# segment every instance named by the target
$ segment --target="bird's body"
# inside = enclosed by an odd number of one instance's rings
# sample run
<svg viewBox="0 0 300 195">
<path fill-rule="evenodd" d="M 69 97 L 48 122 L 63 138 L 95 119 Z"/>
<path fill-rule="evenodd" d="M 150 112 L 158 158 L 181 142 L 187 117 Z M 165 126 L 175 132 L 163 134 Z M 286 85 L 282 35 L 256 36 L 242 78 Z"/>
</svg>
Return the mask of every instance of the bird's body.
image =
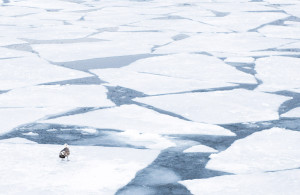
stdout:
<svg viewBox="0 0 300 195">
<path fill-rule="evenodd" d="M 59 156 L 59 157 L 63 159 L 66 158 L 68 159 L 69 154 L 70 156 L 70 151 L 68 146 L 69 145 L 65 144 L 65 148 L 64 149 L 60 151 Z"/>
</svg>

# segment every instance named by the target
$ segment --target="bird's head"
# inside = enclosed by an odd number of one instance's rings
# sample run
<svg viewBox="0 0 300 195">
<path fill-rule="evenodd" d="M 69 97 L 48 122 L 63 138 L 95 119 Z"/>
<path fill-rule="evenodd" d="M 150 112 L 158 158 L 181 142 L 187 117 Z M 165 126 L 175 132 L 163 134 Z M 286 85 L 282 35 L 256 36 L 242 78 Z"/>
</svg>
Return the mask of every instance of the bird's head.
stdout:
<svg viewBox="0 0 300 195">
<path fill-rule="evenodd" d="M 66 148 L 68 148 L 69 147 L 67 143 L 65 143 L 64 146 Z"/>
</svg>

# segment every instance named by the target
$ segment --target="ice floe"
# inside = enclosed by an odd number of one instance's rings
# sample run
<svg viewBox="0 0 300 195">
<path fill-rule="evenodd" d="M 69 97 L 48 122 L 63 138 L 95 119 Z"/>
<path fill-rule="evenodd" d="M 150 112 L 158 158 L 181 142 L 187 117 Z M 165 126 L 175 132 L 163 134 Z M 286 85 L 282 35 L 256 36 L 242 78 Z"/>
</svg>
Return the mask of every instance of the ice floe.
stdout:
<svg viewBox="0 0 300 195">
<path fill-rule="evenodd" d="M 245 138 L 236 141 L 226 150 L 220 153 L 210 155 L 211 160 L 207 163 L 206 168 L 221 171 L 239 174 L 246 174 L 258 172 L 275 171 L 291 169 L 300 167 L 300 153 L 299 149 L 300 145 L 300 132 L 277 128 L 270 129 L 255 133 Z"/>
<path fill-rule="evenodd" d="M 128 183 L 135 176 L 136 172 L 150 164 L 158 155 L 160 151 L 150 150 L 143 150 L 115 147 L 114 148 L 93 146 L 70 146 L 71 154 L 68 161 L 62 161 L 58 158 L 58 154 L 63 146 L 55 145 L 27 144 L 16 144 L 0 143 L 0 155 L 6 157 L 2 160 L 0 169 L 1 175 L 0 184 L 1 192 L 5 194 L 19 194 L 21 193 L 28 194 L 99 194 L 103 195 L 114 194 L 120 188 Z"/>
<path fill-rule="evenodd" d="M 26 43 L 25 41 L 14 38 L 6 37 L 0 37 L 0 46 L 4 46 L 16 44 L 21 44 Z M 2 59 L 2 55 L 1 53 L 1 57 Z"/>
<path fill-rule="evenodd" d="M 20 51 L 11 49 L 3 48 L 5 47 L 0 47 L 0 51 L 1 55 L 0 56 L 1 63 L 2 65 L 2 62 L 6 62 L 1 59 L 9 58 L 26 57 L 31 57 L 35 55 L 33 54 L 28 52 Z M 1 70 L 0 72 L 2 72 Z"/>
<path fill-rule="evenodd" d="M 42 118 L 48 115 L 57 114 L 63 111 L 68 111 L 61 108 L 54 108 L 56 109 L 50 108 L 0 108 L 0 125 L 1 123 L 0 131 L 0 135 L 7 133 L 12 130 L 12 129 L 24 124 L 30 123 Z"/>
<path fill-rule="evenodd" d="M 192 194 L 196 195 L 200 195 L 204 194 L 209 195 L 216 195 L 220 194 L 225 195 L 241 195 L 239 194 L 247 195 L 260 194 L 258 195 L 269 194 L 300 194 L 300 189 L 298 184 L 300 181 L 300 170 L 296 169 L 297 170 L 290 170 L 277 172 L 261 173 L 252 174 L 244 175 L 233 175 L 219 176 L 211 178 L 205 179 L 200 179 L 180 181 L 179 183 L 183 184 L 189 189 Z"/>
<path fill-rule="evenodd" d="M 245 32 L 249 30 L 254 29 L 264 24 L 269 23 L 276 20 L 288 17 L 288 15 L 283 13 L 277 12 L 266 12 L 268 13 L 262 12 L 235 12 L 223 17 L 207 17 L 201 18 L 202 22 L 216 26 L 222 27 L 227 29 L 239 32 Z"/>
<path fill-rule="evenodd" d="M 296 107 L 298 108 L 295 108 L 281 115 L 281 117 L 293 118 L 300 117 L 300 107 Z"/>
<path fill-rule="evenodd" d="M 224 60 L 225 62 L 234 63 L 254 63 L 255 59 L 252 57 L 229 57 Z"/>
<path fill-rule="evenodd" d="M 214 83 L 220 87 L 222 87 L 222 82 L 226 85 L 225 83 L 243 83 L 256 84 L 256 81 L 254 77 L 250 75 L 237 70 L 215 57 L 211 56 L 196 54 L 174 54 L 176 55 L 171 55 L 155 57 L 148 58 L 139 60 L 133 63 L 128 66 L 124 67 L 125 70 L 130 70 L 138 72 L 147 73 L 172 77 L 178 78 L 193 79 Z"/>
<path fill-rule="evenodd" d="M 17 144 L 36 144 L 36 142 L 23 138 L 17 137 L 13 138 L 12 138 L 0 140 L 0 143 L 4 143 Z"/>
<path fill-rule="evenodd" d="M 192 153 L 196 152 L 207 153 L 213 153 L 218 152 L 218 151 L 210 147 L 203 145 L 197 145 L 193 146 L 183 151 L 185 153 Z"/>
<path fill-rule="evenodd" d="M 26 57 L 24 58 L 18 58 L 1 60 L 0 67 L 0 90 L 4 90 L 38 84 L 43 83 L 74 79 L 79 78 L 87 77 L 91 76 L 90 74 L 83 72 L 75 70 L 65 68 L 50 64 L 50 63 L 37 57 Z M 26 52 L 15 51 L 18 55 L 18 52 L 23 53 L 28 53 Z M 0 52 L 2 50 L 0 47 Z"/>
<path fill-rule="evenodd" d="M 299 27 L 287 26 L 269 25 L 266 26 L 258 30 L 259 32 L 268 37 L 286 38 L 295 39 L 300 39 L 300 29 Z"/>
<path fill-rule="evenodd" d="M 179 78 L 161 75 L 158 75 L 150 73 L 143 73 L 122 69 L 96 69 L 90 71 L 98 75 L 100 79 L 105 81 L 115 86 L 120 86 L 136 90 L 144 93 L 150 95 L 172 93 L 195 90 L 204 89 L 223 87 L 232 86 L 236 86 L 236 84 L 229 83 L 225 83 L 222 81 L 216 81 L 214 82 L 183 78 Z"/>
<path fill-rule="evenodd" d="M 257 73 L 256 77 L 264 82 L 256 89 L 263 91 L 272 91 L 289 90 L 299 88 L 300 84 L 300 79 L 299 75 L 300 69 L 300 58 L 287 57 L 278 56 L 274 56 L 270 57 L 257 59 L 255 69 Z"/>
<path fill-rule="evenodd" d="M 105 107 L 114 106 L 115 104 L 108 100 L 106 94 L 107 90 L 104 86 L 98 85 L 62 85 L 64 86 L 56 85 L 39 85 L 41 86 L 36 86 L 24 88 L 20 88 L 12 90 L 6 93 L 0 95 L 0 107 L 63 107 L 67 108 L 84 107 Z"/>
<path fill-rule="evenodd" d="M 177 53 L 184 52 L 209 52 L 234 53 L 236 54 L 248 52 L 267 49 L 276 47 L 293 42 L 290 40 L 275 38 L 267 38 L 263 36 L 258 33 L 252 32 L 248 33 L 238 33 L 224 34 L 206 33 L 198 34 L 182 40 L 174 42 L 165 46 L 160 47 L 156 49 L 154 53 L 159 54 Z"/>
<path fill-rule="evenodd" d="M 120 107 L 105 109 L 96 110 L 86 113 L 68 116 L 42 121 L 44 123 L 66 124 L 71 125 L 87 126 L 104 129 L 130 130 L 137 131 L 140 133 L 159 134 L 193 134 L 216 135 L 234 136 L 235 134 L 228 130 L 216 125 L 214 125 L 199 123 L 184 120 L 174 117 L 159 113 L 155 111 L 135 105 L 124 105 Z"/>
<path fill-rule="evenodd" d="M 277 110 L 284 101 L 291 99 L 292 98 L 277 95 L 269 94 L 261 92 L 242 89 L 234 89 L 236 90 L 211 92 L 178 94 L 139 98 L 133 100 L 144 103 L 164 110 L 172 112 L 197 122 L 202 122 L 216 124 L 222 124 L 246 122 L 256 121 L 275 120 L 279 118 Z"/>
</svg>

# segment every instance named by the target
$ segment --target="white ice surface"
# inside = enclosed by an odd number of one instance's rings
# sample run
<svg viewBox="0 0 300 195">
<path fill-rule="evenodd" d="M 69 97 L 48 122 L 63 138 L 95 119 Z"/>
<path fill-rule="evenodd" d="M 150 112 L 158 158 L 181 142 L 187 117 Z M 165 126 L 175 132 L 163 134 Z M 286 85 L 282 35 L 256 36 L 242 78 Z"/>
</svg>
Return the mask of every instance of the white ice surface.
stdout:
<svg viewBox="0 0 300 195">
<path fill-rule="evenodd" d="M 229 85 L 227 83 L 243 83 L 256 84 L 256 81 L 254 77 L 250 75 L 237 70 L 231 66 L 226 64 L 222 61 L 215 57 L 211 56 L 196 54 L 174 54 L 176 55 L 171 55 L 155 57 L 148 58 L 139 60 L 133 63 L 128 66 L 124 67 L 124 69 L 138 72 L 149 73 L 166 76 L 178 78 L 191 79 L 195 79 L 201 81 L 205 81 L 213 84 L 214 83 L 220 87 L 222 87 L 222 82 L 224 86 Z"/>
<path fill-rule="evenodd" d="M 185 153 L 192 153 L 196 152 L 207 153 L 213 153 L 218 152 L 218 151 L 212 148 L 205 145 L 195 145 L 197 146 L 193 146 L 183 151 Z"/>
<path fill-rule="evenodd" d="M 206 168 L 225 172 L 227 172 L 238 174 L 246 174 L 260 172 L 283 170 L 291 169 L 300 167 L 300 149 L 299 151 L 300 143 L 300 132 L 277 128 L 270 129 L 255 133 L 245 138 L 236 141 L 226 150 L 217 154 L 210 155 L 211 160 L 207 163 Z"/>
<path fill-rule="evenodd" d="M 258 79 L 262 80 L 263 83 L 257 88 L 257 90 L 266 91 L 272 91 L 289 90 L 299 88 L 300 84 L 300 79 L 299 75 L 300 71 L 300 58 L 274 56 L 270 57 L 257 59 L 255 69 L 257 73 L 256 75 Z"/>
<path fill-rule="evenodd" d="M 36 144 L 36 142 L 28 140 L 28 139 L 17 137 L 13 138 L 12 138 L 0 140 L 0 143 L 4 143 L 17 144 Z"/>
<path fill-rule="evenodd" d="M 112 41 L 90 42 L 73 43 L 65 44 L 40 44 L 32 45 L 33 49 L 39 53 L 42 57 L 54 62 L 60 62 L 82 60 L 96 58 L 100 58 L 117 56 L 132 55 L 150 53 L 152 46 L 148 44 L 132 44 L 132 40 L 125 40 L 121 41 Z"/>
<path fill-rule="evenodd" d="M 0 143 L 0 155 L 6 157 L 1 161 L 0 174 L 1 172 L 0 185 L 1 193 L 6 194 L 30 194 L 34 195 L 43 194 L 76 194 L 80 195 L 91 194 L 112 195 L 120 188 L 128 183 L 135 176 L 136 172 L 150 164 L 158 155 L 160 151 L 148 150 L 141 150 L 117 147 L 111 148 L 107 147 L 81 146 L 70 146 L 71 153 L 69 157 L 70 161 L 63 161 L 58 158 L 58 153 L 64 147 L 57 145 L 25 144 L 14 144 Z"/>
<path fill-rule="evenodd" d="M 188 121 L 176 118 L 171 116 L 165 115 L 149 109 L 134 105 L 124 105 L 120 107 L 111 108 L 107 109 L 102 109 L 81 114 L 74 115 L 61 117 L 53 119 L 43 121 L 41 122 L 45 123 L 67 124 L 72 125 L 87 126 L 104 129 L 131 130 L 137 131 L 141 133 L 158 134 L 194 134 L 217 135 L 234 136 L 235 134 L 230 131 L 219 126 Z"/>
<path fill-rule="evenodd" d="M 252 63 L 256 60 L 252 57 L 229 57 L 224 60 L 226 62 L 241 63 Z"/>
<path fill-rule="evenodd" d="M 38 84 L 43 83 L 74 79 L 79 78 L 87 77 L 91 76 L 90 74 L 83 72 L 54 65 L 51 64 L 46 61 L 41 59 L 37 57 L 26 57 L 24 58 L 16 58 L 12 59 L 0 60 L 0 90 L 4 90 Z"/>
<path fill-rule="evenodd" d="M 259 32 L 268 37 L 285 38 L 296 39 L 300 39 L 300 29 L 299 27 L 289 26 L 284 26 L 272 25 L 268 25 L 258 30 Z"/>
<path fill-rule="evenodd" d="M 281 117 L 286 117 L 291 118 L 289 117 L 295 118 L 296 117 L 300 117 L 300 107 L 296 107 L 298 108 L 295 108 L 281 115 Z"/>
<path fill-rule="evenodd" d="M 3 48 L 5 47 L 0 47 L 0 51 L 1 55 L 0 54 L 1 65 L 4 61 L 3 62 L 1 58 L 9 58 L 24 57 L 30 57 L 34 56 L 32 53 L 28 52 L 20 51 L 11 49 Z"/>
<path fill-rule="evenodd" d="M 282 96 L 264 93 L 256 91 L 252 91 L 241 89 L 236 89 L 229 91 L 222 91 L 199 93 L 191 93 L 168 95 L 140 98 L 133 99 L 136 101 L 144 103 L 164 110 L 172 112 L 197 122 L 202 122 L 216 124 L 222 124 L 269 120 L 275 120 L 279 118 L 277 110 L 284 101 L 291 99 L 291 98 Z"/>
<path fill-rule="evenodd" d="M 286 45 L 280 47 L 279 49 L 296 49 L 300 48 L 300 41 L 296 42 L 290 44 L 286 44 Z"/>
<path fill-rule="evenodd" d="M 0 37 L 0 46 L 4 46 L 16 44 L 22 44 L 27 42 L 14 38 L 6 37 L 5 37 Z M 1 57 L 2 59 L 2 55 L 1 53 Z"/>
<path fill-rule="evenodd" d="M 223 17 L 209 17 L 201 18 L 202 22 L 216 26 L 222 27 L 227 29 L 239 32 L 245 32 L 249 30 L 254 29 L 264 24 L 269 23 L 276 20 L 281 19 L 288 17 L 288 15 L 283 13 L 277 12 L 235 12 Z"/>
<path fill-rule="evenodd" d="M 233 175 L 219 176 L 211 178 L 205 179 L 200 179 L 180 181 L 181 184 L 185 185 L 192 194 L 197 195 L 221 195 L 254 195 L 281 195 L 285 194 L 291 195 L 300 194 L 299 181 L 300 183 L 300 170 L 288 170 L 286 171 L 273 172 L 265 173 L 260 173 L 244 175 Z"/>
<path fill-rule="evenodd" d="M 172 93 L 195 90 L 204 89 L 223 87 L 232 86 L 236 86 L 236 84 L 229 83 L 225 83 L 221 81 L 212 82 L 193 79 L 171 77 L 167 75 L 160 75 L 149 73 L 143 73 L 122 69 L 96 69 L 90 71 L 94 73 L 101 79 L 115 86 L 120 86 L 132 89 L 138 91 L 142 92 L 149 95 L 163 94 Z"/>
<path fill-rule="evenodd" d="M 186 52 L 202 52 L 200 51 L 208 52 L 212 52 L 233 53 L 237 54 L 242 53 L 258 50 L 260 50 L 277 47 L 292 42 L 291 40 L 288 40 L 276 38 L 268 38 L 254 32 L 246 33 L 236 33 L 226 34 L 204 33 L 200 34 L 178 41 L 177 41 L 165 46 L 157 48 L 154 53 L 159 54 Z"/>
<path fill-rule="evenodd" d="M 107 99 L 107 90 L 104 86 L 98 85 L 62 85 L 64 86 L 56 85 L 42 85 L 30 87 L 15 89 L 3 94 L 0 94 L 0 107 L 66 107 L 70 108 L 79 107 L 103 107 L 114 106 L 114 103 Z"/>
<path fill-rule="evenodd" d="M 33 122 L 46 116 L 59 113 L 63 111 L 67 111 L 60 108 L 54 108 L 56 109 L 50 108 L 0 108 L 0 125 L 1 123 L 0 131 L 0 135 L 7 133 L 14 128 L 24 124 Z"/>
</svg>

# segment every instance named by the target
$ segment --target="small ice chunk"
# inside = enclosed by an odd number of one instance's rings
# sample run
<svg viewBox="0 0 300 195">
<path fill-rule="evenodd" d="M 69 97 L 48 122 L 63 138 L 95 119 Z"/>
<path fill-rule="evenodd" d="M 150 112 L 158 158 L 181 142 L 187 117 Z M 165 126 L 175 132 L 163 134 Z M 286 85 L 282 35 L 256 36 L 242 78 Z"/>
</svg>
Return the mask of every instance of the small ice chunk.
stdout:
<svg viewBox="0 0 300 195">
<path fill-rule="evenodd" d="M 64 86 L 56 85 L 39 85 L 41 86 L 36 86 L 24 88 L 20 88 L 12 90 L 6 93 L 0 95 L 0 107 L 67 107 L 71 108 L 78 107 L 103 107 L 114 106 L 114 103 L 107 99 L 107 90 L 104 86 L 98 85 L 62 85 Z"/>
<path fill-rule="evenodd" d="M 40 134 L 32 132 L 27 132 L 29 133 L 22 133 L 23 135 L 32 136 L 38 136 Z"/>
<path fill-rule="evenodd" d="M 291 99 L 290 97 L 276 95 L 242 89 L 234 89 L 236 90 L 210 92 L 177 94 L 140 98 L 136 98 L 133 100 L 143 103 L 171 112 L 172 112 L 197 122 L 203 122 L 213 124 L 223 124 L 247 122 L 258 121 L 275 120 L 279 118 L 277 110 L 284 101 Z"/>
<path fill-rule="evenodd" d="M 158 155 L 160 151 L 154 150 L 149 150 L 145 149 L 141 150 L 128 148 L 91 146 L 70 146 L 71 154 L 68 161 L 61 161 L 58 157 L 58 152 L 64 147 L 60 145 L 32 144 L 14 144 L 0 143 L 0 156 L 6 156 L 1 162 L 0 171 L 1 172 L 0 185 L 1 193 L 6 194 L 43 194 L 47 193 L 56 194 L 98 194 L 102 195 L 115 194 L 118 189 L 130 182 L 138 171 L 148 166 Z"/>
<path fill-rule="evenodd" d="M 260 33 L 268 37 L 285 38 L 296 39 L 300 39 L 300 28 L 296 26 L 297 27 L 291 26 L 284 26 L 272 25 L 268 25 L 258 30 Z"/>
<path fill-rule="evenodd" d="M 81 131 L 86 132 L 90 134 L 96 134 L 98 131 L 96 129 L 90 128 L 84 128 L 82 129 L 81 130 Z"/>
<path fill-rule="evenodd" d="M 218 152 L 218 151 L 212 148 L 205 145 L 195 145 L 197 146 L 193 146 L 183 151 L 185 153 L 192 153 L 196 152 L 207 153 L 213 153 Z"/>
<path fill-rule="evenodd" d="M 299 88 L 300 84 L 300 79 L 299 75 L 300 69 L 300 58 L 287 57 L 278 56 L 274 56 L 270 57 L 257 59 L 255 69 L 257 73 L 256 77 L 264 82 L 256 89 L 262 91 L 272 91 L 289 90 Z"/>
<path fill-rule="evenodd" d="M 96 69 L 90 71 L 97 74 L 100 79 L 110 83 L 115 86 L 120 86 L 136 90 L 144 93 L 150 95 L 173 93 L 186 91 L 190 91 L 202 89 L 218 88 L 221 87 L 236 86 L 236 84 L 229 83 L 225 83 L 222 81 L 215 81 L 211 82 L 209 81 L 184 78 L 179 78 L 173 77 L 166 75 L 160 75 L 149 73 L 142 73 L 128 70 L 124 69 Z"/>
<path fill-rule="evenodd" d="M 58 66 L 50 64 L 50 63 L 37 57 L 26 57 L 24 58 L 17 58 L 11 59 L 1 60 L 0 67 L 0 90 L 9 90 L 9 89 L 21 87 L 43 83 L 74 79 L 79 78 L 87 77 L 92 76 L 87 73 Z M 0 52 L 1 54 L 1 47 Z"/>
<path fill-rule="evenodd" d="M 293 118 L 300 117 L 300 107 L 296 107 L 298 108 L 295 108 L 281 115 L 281 117 Z"/>
<path fill-rule="evenodd" d="M 238 174 L 248 174 L 250 173 L 291 169 L 300 167 L 300 149 L 299 151 L 300 143 L 300 132 L 277 128 L 270 129 L 255 133 L 245 138 L 236 141 L 226 150 L 217 154 L 213 154 L 210 156 L 211 160 L 207 163 L 206 168 L 209 169 Z"/>
<path fill-rule="evenodd" d="M 17 137 L 13 138 L 12 138 L 0 140 L 0 143 L 4 143 L 15 144 L 36 144 L 36 142 L 23 138 Z"/>
<path fill-rule="evenodd" d="M 192 194 L 197 195 L 216 195 L 220 194 L 225 195 L 246 195 L 261 194 L 259 195 L 268 194 L 300 194 L 299 181 L 300 183 L 300 170 L 296 169 L 297 170 L 291 170 L 274 172 L 266 173 L 260 173 L 245 175 L 231 175 L 219 176 L 211 178 L 205 179 L 199 179 L 180 181 L 180 183 L 188 188 Z"/>
<path fill-rule="evenodd" d="M 214 125 L 199 123 L 184 120 L 174 117 L 158 113 L 152 110 L 135 105 L 125 105 L 113 108 L 96 110 L 86 113 L 68 116 L 61 117 L 53 119 L 42 121 L 44 123 L 50 123 L 70 125 L 87 126 L 104 129 L 131 130 L 137 131 L 141 133 L 166 134 L 196 134 L 213 135 L 234 136 L 235 134 L 228 130 L 216 125 Z"/>
</svg>

